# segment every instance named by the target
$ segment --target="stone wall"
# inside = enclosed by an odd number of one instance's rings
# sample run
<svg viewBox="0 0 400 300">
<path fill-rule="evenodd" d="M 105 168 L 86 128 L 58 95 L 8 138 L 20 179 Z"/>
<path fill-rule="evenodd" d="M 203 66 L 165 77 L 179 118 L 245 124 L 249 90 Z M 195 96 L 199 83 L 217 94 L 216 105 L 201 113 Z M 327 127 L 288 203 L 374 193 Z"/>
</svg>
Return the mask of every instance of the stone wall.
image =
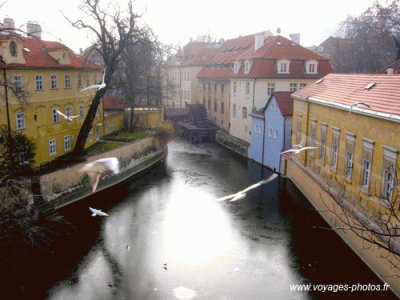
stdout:
<svg viewBox="0 0 400 300">
<path fill-rule="evenodd" d="M 312 177 L 310 173 L 306 171 L 300 164 L 292 160 L 288 160 L 287 175 L 301 191 L 325 220 L 332 228 L 342 227 L 338 216 L 340 215 L 341 209 L 334 199 L 332 194 L 334 193 L 332 186 L 327 185 L 323 186 L 318 183 L 317 179 Z M 389 255 L 387 251 L 374 245 L 369 244 L 358 237 L 351 230 L 337 230 L 335 231 L 362 260 L 371 268 L 384 283 L 388 283 L 396 295 L 400 297 L 400 269 L 393 267 L 392 263 L 399 263 Z M 334 257 L 331 259 L 338 259 Z"/>
<path fill-rule="evenodd" d="M 121 182 L 153 165 L 165 157 L 167 150 L 166 146 L 160 147 L 155 137 L 149 137 L 122 146 L 113 150 L 88 158 L 86 162 L 81 163 L 40 176 L 41 193 L 44 199 L 52 204 L 56 208 L 64 206 L 92 194 L 89 178 L 87 174 L 78 172 L 84 164 L 106 157 L 114 157 L 118 158 L 120 165 L 120 174 L 114 175 L 110 172 L 104 172 L 97 187 L 96 192 Z"/>
</svg>

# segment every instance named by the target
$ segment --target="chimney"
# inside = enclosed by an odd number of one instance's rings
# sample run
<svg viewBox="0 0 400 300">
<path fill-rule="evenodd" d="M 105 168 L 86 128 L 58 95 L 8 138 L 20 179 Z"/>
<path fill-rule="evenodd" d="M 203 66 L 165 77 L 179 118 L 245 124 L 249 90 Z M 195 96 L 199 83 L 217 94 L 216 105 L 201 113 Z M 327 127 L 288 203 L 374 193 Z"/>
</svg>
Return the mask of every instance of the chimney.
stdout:
<svg viewBox="0 0 400 300">
<path fill-rule="evenodd" d="M 38 23 L 30 21 L 27 24 L 27 31 L 28 35 L 36 38 L 41 39 L 41 35 L 42 31 L 41 27 Z"/>
<path fill-rule="evenodd" d="M 260 33 L 256 33 L 255 36 L 255 49 L 256 51 L 264 46 L 264 32 Z"/>
<path fill-rule="evenodd" d="M 293 42 L 300 45 L 300 33 L 293 33 L 289 35 L 292 42 Z"/>
<path fill-rule="evenodd" d="M 15 24 L 14 19 L 7 17 L 5 17 L 3 23 L 4 23 L 3 27 L 5 28 L 12 29 L 9 31 L 13 31 L 14 27 L 15 29 Z"/>
</svg>

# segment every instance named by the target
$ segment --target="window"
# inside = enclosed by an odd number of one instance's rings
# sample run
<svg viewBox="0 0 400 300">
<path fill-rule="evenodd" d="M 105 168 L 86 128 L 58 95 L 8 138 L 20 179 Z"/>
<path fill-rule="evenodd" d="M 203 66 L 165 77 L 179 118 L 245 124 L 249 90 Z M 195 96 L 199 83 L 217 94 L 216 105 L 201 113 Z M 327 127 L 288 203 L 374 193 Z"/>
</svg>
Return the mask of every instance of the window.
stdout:
<svg viewBox="0 0 400 300">
<path fill-rule="evenodd" d="M 79 106 L 79 115 L 80 119 L 83 119 L 84 117 L 84 106 L 85 105 L 81 104 Z"/>
<path fill-rule="evenodd" d="M 277 63 L 277 69 L 278 73 L 289 73 L 289 61 L 287 60 L 279 60 Z"/>
<path fill-rule="evenodd" d="M 90 77 L 89 72 L 86 72 L 85 75 L 86 86 L 87 88 L 90 84 Z"/>
<path fill-rule="evenodd" d="M 248 108 L 244 107 L 242 109 L 242 117 L 243 119 L 247 119 L 247 109 Z"/>
<path fill-rule="evenodd" d="M 52 117 L 53 123 L 59 123 L 60 121 L 59 117 L 60 119 L 60 117 L 57 111 L 58 110 L 54 108 L 52 111 Z"/>
<path fill-rule="evenodd" d="M 386 200 L 390 201 L 392 197 L 392 193 L 394 186 L 395 182 L 395 170 L 397 154 L 397 150 L 387 146 L 384 146 L 384 157 L 383 161 L 382 182 L 382 198 Z"/>
<path fill-rule="evenodd" d="M 235 61 L 234 64 L 234 73 L 237 74 L 238 74 L 240 67 L 240 62 L 239 61 Z"/>
<path fill-rule="evenodd" d="M 24 113 L 21 111 L 20 111 L 16 113 L 16 130 L 20 130 L 25 128 L 25 120 Z"/>
<path fill-rule="evenodd" d="M 36 90 L 43 90 L 43 80 L 42 75 L 36 75 L 35 78 L 35 86 Z"/>
<path fill-rule="evenodd" d="M 295 92 L 297 89 L 297 83 L 290 83 L 290 92 Z"/>
<path fill-rule="evenodd" d="M 235 80 L 233 83 L 233 93 L 236 94 L 237 90 L 237 83 Z"/>
<path fill-rule="evenodd" d="M 345 163 L 345 167 L 344 174 L 346 179 L 350 182 L 351 182 L 352 178 L 353 165 L 354 157 L 354 151 L 355 135 L 351 133 L 347 133 L 346 136 L 346 140 L 345 159 L 346 159 Z"/>
<path fill-rule="evenodd" d="M 97 123 L 96 125 L 95 130 L 95 136 L 97 142 L 100 138 L 100 127 Z"/>
<path fill-rule="evenodd" d="M 222 115 L 224 112 L 224 102 L 221 102 L 221 110 L 220 111 Z"/>
<path fill-rule="evenodd" d="M 331 159 L 331 163 L 330 165 L 333 170 L 336 170 L 338 161 L 339 143 L 339 141 L 340 129 L 337 128 L 333 128 L 332 137 Z"/>
<path fill-rule="evenodd" d="M 67 117 L 72 117 L 72 107 L 71 106 L 67 106 L 66 109 L 66 113 Z"/>
<path fill-rule="evenodd" d="M 306 83 L 300 83 L 299 85 L 299 89 L 305 88 L 307 85 Z"/>
<path fill-rule="evenodd" d="M 51 75 L 51 89 L 57 89 L 57 76 L 55 75 Z"/>
<path fill-rule="evenodd" d="M 71 88 L 71 75 L 67 74 L 64 77 L 64 87 L 67 89 Z"/>
<path fill-rule="evenodd" d="M 221 97 L 224 97 L 224 84 L 221 84 Z"/>
<path fill-rule="evenodd" d="M 14 75 L 13 77 L 13 81 L 14 89 L 17 91 L 22 91 L 22 76 L 20 75 Z"/>
<path fill-rule="evenodd" d="M 217 112 L 217 101 L 215 98 L 214 105 L 214 111 Z"/>
<path fill-rule="evenodd" d="M 316 74 L 317 72 L 317 61 L 313 60 L 309 61 L 307 61 L 306 64 L 306 73 L 311 74 Z"/>
<path fill-rule="evenodd" d="M 322 163 L 324 163 L 325 159 L 326 147 L 327 126 L 325 123 L 321 123 L 320 141 L 320 156 L 319 158 Z"/>
<path fill-rule="evenodd" d="M 372 166 L 372 162 L 373 146 L 374 142 L 371 142 L 373 141 L 367 139 L 363 139 L 363 151 L 362 155 L 361 172 L 361 187 L 365 190 L 367 191 L 369 187 L 370 178 Z"/>
<path fill-rule="evenodd" d="M 79 73 L 77 76 L 77 86 L 78 88 L 82 88 L 83 87 L 82 80 L 82 74 Z"/>
<path fill-rule="evenodd" d="M 72 143 L 72 136 L 70 135 L 66 135 L 68 136 L 64 136 L 64 150 L 67 151 L 71 150 L 72 146 L 71 143 L 72 145 L 71 141 Z"/>
<path fill-rule="evenodd" d="M 275 87 L 275 83 L 268 83 L 267 86 L 267 95 L 268 97 L 272 95 L 274 92 Z"/>
<path fill-rule="evenodd" d="M 315 147 L 316 143 L 316 129 L 317 121 L 315 120 L 311 120 L 310 133 L 310 145 L 311 147 Z M 309 151 L 310 156 L 314 157 L 314 150 L 310 150 L 312 151 Z"/>
<path fill-rule="evenodd" d="M 11 56 L 16 57 L 17 55 L 17 46 L 15 42 L 13 41 L 12 40 L 9 46 L 9 48 Z"/>
<path fill-rule="evenodd" d="M 250 82 L 246 82 L 246 90 L 245 91 L 247 96 L 250 95 Z"/>
<path fill-rule="evenodd" d="M 236 117 L 236 104 L 233 104 L 233 117 Z"/>
<path fill-rule="evenodd" d="M 88 135 L 88 140 L 92 140 L 93 132 L 93 128 L 91 128 Z"/>
<path fill-rule="evenodd" d="M 49 142 L 49 155 L 54 155 L 56 152 L 56 140 L 54 139 L 50 139 Z"/>
<path fill-rule="evenodd" d="M 244 73 L 247 74 L 250 72 L 250 65 L 251 67 L 250 61 L 245 61 L 244 66 Z"/>
</svg>

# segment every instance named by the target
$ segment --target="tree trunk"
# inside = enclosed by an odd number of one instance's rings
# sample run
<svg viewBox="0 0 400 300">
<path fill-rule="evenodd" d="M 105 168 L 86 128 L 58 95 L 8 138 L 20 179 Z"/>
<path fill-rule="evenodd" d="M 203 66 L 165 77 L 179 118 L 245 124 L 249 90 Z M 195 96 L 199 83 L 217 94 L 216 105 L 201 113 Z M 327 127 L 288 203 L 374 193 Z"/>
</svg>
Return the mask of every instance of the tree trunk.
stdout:
<svg viewBox="0 0 400 300">
<path fill-rule="evenodd" d="M 129 126 L 129 131 L 132 132 L 134 131 L 134 105 L 131 105 L 130 107 L 130 111 Z"/>
<path fill-rule="evenodd" d="M 76 143 L 71 155 L 76 158 L 81 158 L 84 156 L 85 146 L 89 133 L 92 128 L 92 125 L 96 115 L 99 104 L 106 91 L 106 87 L 97 91 L 88 112 L 82 125 L 79 132 Z"/>
</svg>

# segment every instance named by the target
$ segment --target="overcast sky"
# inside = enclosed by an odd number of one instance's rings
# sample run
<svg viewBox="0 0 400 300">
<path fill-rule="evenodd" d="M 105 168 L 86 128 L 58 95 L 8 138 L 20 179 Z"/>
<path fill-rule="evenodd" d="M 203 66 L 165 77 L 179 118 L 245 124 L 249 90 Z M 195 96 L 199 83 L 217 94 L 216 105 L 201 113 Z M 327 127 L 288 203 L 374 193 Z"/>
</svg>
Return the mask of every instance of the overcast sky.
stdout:
<svg viewBox="0 0 400 300">
<path fill-rule="evenodd" d="M 288 37 L 290 33 L 300 33 L 300 43 L 304 46 L 318 45 L 335 32 L 340 22 L 346 19 L 348 15 L 356 16 L 360 14 L 373 4 L 375 0 L 246 0 L 242 1 L 210 0 L 133 0 L 134 11 L 142 15 L 142 21 L 150 26 L 163 43 L 183 45 L 202 34 L 209 34 L 213 37 L 228 39 L 263 31 L 268 29 L 275 33 L 277 28 L 281 28 L 281 35 Z M 82 0 L 8 0 L 0 10 L 0 21 L 5 17 L 10 17 L 14 19 L 17 28 L 29 21 L 37 21 L 45 33 L 42 38 L 49 40 L 59 40 L 75 51 L 89 46 L 93 38 L 85 32 L 75 29 L 64 19 L 63 14 L 72 20 L 78 19 L 82 14 L 78 7 Z M 112 2 L 119 2 L 123 7 L 127 6 L 127 0 L 113 0 Z M 384 4 L 385 0 L 378 1 Z"/>
</svg>

